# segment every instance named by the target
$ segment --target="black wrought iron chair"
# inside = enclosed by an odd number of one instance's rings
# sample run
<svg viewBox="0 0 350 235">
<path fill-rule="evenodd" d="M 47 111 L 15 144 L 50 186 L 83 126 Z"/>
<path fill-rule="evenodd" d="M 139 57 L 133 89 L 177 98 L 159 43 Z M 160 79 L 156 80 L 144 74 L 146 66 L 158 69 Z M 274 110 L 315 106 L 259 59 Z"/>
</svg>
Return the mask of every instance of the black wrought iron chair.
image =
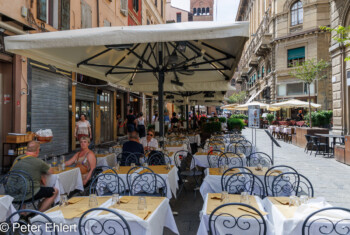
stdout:
<svg viewBox="0 0 350 235">
<path fill-rule="evenodd" d="M 263 167 L 266 167 L 271 168 L 269 167 L 273 166 L 272 158 L 267 154 L 263 152 L 257 152 L 250 154 L 247 158 L 247 165 L 251 167 L 258 166 L 259 164 Z"/>
<path fill-rule="evenodd" d="M 227 180 L 224 189 L 224 191 L 226 191 L 230 194 L 241 194 L 241 192 L 247 192 L 251 195 L 257 195 L 261 197 L 261 198 L 265 197 L 265 191 L 263 182 L 256 176 L 254 174 L 247 172 L 239 172 L 241 173 L 236 173 L 230 176 Z"/>
<path fill-rule="evenodd" d="M 313 143 L 313 150 L 317 151 L 315 153 L 315 158 L 318 155 L 324 155 L 326 151 L 328 144 L 326 143 L 321 142 L 321 137 L 319 136 L 311 136 Z M 310 154 L 311 155 L 312 151 Z"/>
<path fill-rule="evenodd" d="M 223 172 L 222 176 L 221 177 L 221 187 L 223 192 L 226 184 L 227 179 L 232 176 L 232 175 L 237 173 L 238 171 L 241 172 L 248 172 L 252 174 L 253 174 L 252 172 L 249 168 L 243 167 L 232 167 Z"/>
<path fill-rule="evenodd" d="M 283 173 L 278 175 L 273 181 L 271 186 L 272 190 L 272 195 L 275 196 L 287 196 L 296 195 L 294 196 L 306 195 L 309 197 L 313 197 L 314 195 L 314 190 L 312 185 L 310 181 L 304 176 L 298 173 L 288 172 L 287 173 Z"/>
<path fill-rule="evenodd" d="M 306 142 L 306 146 L 305 147 L 304 152 L 308 153 L 308 152 L 310 148 L 312 152 L 313 146 L 313 142 L 311 137 L 313 136 L 311 135 L 305 135 Z"/>
<path fill-rule="evenodd" d="M 178 193 L 179 195 L 184 187 L 184 183 L 188 182 L 188 178 L 193 178 L 195 181 L 195 196 L 200 184 L 199 183 L 199 177 L 201 177 L 203 173 L 197 169 L 196 162 L 195 164 L 195 159 L 191 153 L 185 150 L 180 150 L 175 153 L 174 158 L 175 160 L 175 164 L 178 169 L 178 173 L 180 180 L 179 179 L 180 188 Z"/>
<path fill-rule="evenodd" d="M 111 195 L 115 193 L 122 195 L 126 195 L 126 187 L 125 183 L 122 178 L 119 177 L 118 174 L 110 173 L 101 173 L 95 177 L 94 178 L 91 183 L 89 189 L 89 193 L 92 194 L 92 193 L 97 194 L 100 196 Z"/>
<path fill-rule="evenodd" d="M 91 177 L 92 180 L 98 175 L 104 172 L 108 171 L 108 173 L 112 173 L 117 175 L 117 174 L 116 170 L 109 166 L 97 166 L 93 171 Z"/>
<path fill-rule="evenodd" d="M 273 196 L 272 191 L 272 182 L 274 178 L 283 173 L 289 172 L 298 173 L 295 169 L 289 166 L 283 165 L 277 165 L 279 166 L 274 166 L 268 169 L 265 174 L 264 178 L 265 190 L 267 196 Z"/>
<path fill-rule="evenodd" d="M 122 153 L 123 155 L 123 159 L 125 159 L 124 163 L 123 160 L 121 164 L 121 165 L 125 166 L 129 166 L 133 163 L 138 166 L 140 165 L 140 156 L 137 156 L 142 154 L 140 153 L 136 153 L 124 152 Z"/>
<path fill-rule="evenodd" d="M 36 204 L 35 206 L 34 193 L 34 183 L 31 177 L 27 172 L 20 170 L 13 170 L 11 171 L 10 171 L 1 178 L 0 182 L 3 186 L 6 195 L 9 195 L 14 198 L 13 203 L 14 204 L 18 205 L 18 210 L 20 210 L 24 204 L 26 204 L 31 203 L 36 211 L 38 208 Z M 27 195 L 30 195 L 30 198 L 26 200 Z"/>
<path fill-rule="evenodd" d="M 243 158 L 237 154 L 232 152 L 226 152 L 221 154 L 218 160 L 218 167 L 223 166 L 221 165 L 226 165 L 230 167 L 243 167 Z"/>
<path fill-rule="evenodd" d="M 13 234 L 23 234 L 23 230 L 22 232 L 18 226 L 18 225 L 28 227 L 32 226 L 32 228 L 36 227 L 37 229 L 36 234 L 53 234 L 57 235 L 58 234 L 57 229 L 55 231 L 53 228 L 54 224 L 51 218 L 50 218 L 45 214 L 39 211 L 30 209 L 23 209 L 17 211 L 12 214 L 6 219 L 6 223 L 8 226 L 8 233 L 12 235 Z M 25 213 L 29 215 L 33 218 L 30 219 L 24 219 L 20 216 Z M 16 216 L 20 220 L 15 221 Z M 52 230 L 45 229 L 48 228 Z"/>
<path fill-rule="evenodd" d="M 242 143 L 238 142 L 232 142 L 234 143 L 230 143 L 227 148 L 227 151 L 230 152 L 237 153 L 235 154 L 241 153 L 245 154 L 246 150 L 245 151 L 245 147 Z"/>
<path fill-rule="evenodd" d="M 228 203 L 219 206 L 213 210 L 209 217 L 209 235 L 234 234 L 245 235 L 243 234 L 266 235 L 267 231 L 267 225 L 263 215 L 260 212 L 260 211 L 249 205 L 240 203 Z M 229 213 L 231 211 L 235 211 L 237 210 L 241 210 L 243 214 L 237 217 Z M 248 211 L 253 211 L 253 213 L 249 213 Z"/>
<path fill-rule="evenodd" d="M 247 156 L 248 156 L 252 153 L 253 149 L 252 143 L 249 141 L 245 139 L 244 140 L 240 140 L 239 143 L 243 144 L 245 148 L 245 150 L 244 154 Z"/>
<path fill-rule="evenodd" d="M 131 235 L 131 230 L 129 225 L 125 218 L 117 212 L 113 210 L 106 208 L 93 208 L 84 212 L 80 218 L 78 223 L 79 235 L 92 234 L 116 234 Z M 88 217 L 87 215 L 92 212 L 96 212 L 97 211 L 106 212 L 112 214 L 104 219 L 100 219 L 92 217 Z"/>
<path fill-rule="evenodd" d="M 150 169 L 146 167 L 144 167 L 145 172 L 140 174 L 139 174 L 131 180 L 131 184 L 129 189 L 131 195 L 146 195 L 159 196 L 166 197 L 167 195 L 167 185 L 165 181 L 160 175 L 156 174 Z"/>
<path fill-rule="evenodd" d="M 223 153 L 222 151 L 218 150 L 211 150 L 213 151 L 209 151 L 207 157 L 208 163 L 210 168 L 214 168 L 218 167 L 218 162 L 219 158 Z"/>
<path fill-rule="evenodd" d="M 223 141 L 219 140 L 210 140 L 208 144 L 208 148 L 211 148 L 212 146 L 213 150 L 223 150 L 221 149 L 225 150 L 225 143 Z"/>
<path fill-rule="evenodd" d="M 159 151 L 152 151 L 147 158 L 147 161 L 148 165 L 162 165 L 171 164 L 171 159 L 165 154 Z"/>
<path fill-rule="evenodd" d="M 302 235 L 325 235 L 331 234 L 344 235 L 350 233 L 350 209 L 338 207 L 327 207 L 329 208 L 324 208 L 316 211 L 310 214 L 304 221 L 302 227 Z M 334 212 L 334 216 L 327 217 L 324 214 L 326 211 L 328 216 L 330 211 Z"/>
</svg>

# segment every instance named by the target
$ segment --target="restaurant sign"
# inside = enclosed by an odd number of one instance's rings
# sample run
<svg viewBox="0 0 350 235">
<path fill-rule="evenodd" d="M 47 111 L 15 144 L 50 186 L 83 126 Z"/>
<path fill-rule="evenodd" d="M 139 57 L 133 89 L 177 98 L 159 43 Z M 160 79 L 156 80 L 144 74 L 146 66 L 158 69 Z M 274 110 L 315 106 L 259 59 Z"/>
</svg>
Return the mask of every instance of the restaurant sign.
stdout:
<svg viewBox="0 0 350 235">
<path fill-rule="evenodd" d="M 260 126 L 260 106 L 258 105 L 252 105 L 248 106 L 248 127 L 253 128 L 259 128 Z"/>
</svg>

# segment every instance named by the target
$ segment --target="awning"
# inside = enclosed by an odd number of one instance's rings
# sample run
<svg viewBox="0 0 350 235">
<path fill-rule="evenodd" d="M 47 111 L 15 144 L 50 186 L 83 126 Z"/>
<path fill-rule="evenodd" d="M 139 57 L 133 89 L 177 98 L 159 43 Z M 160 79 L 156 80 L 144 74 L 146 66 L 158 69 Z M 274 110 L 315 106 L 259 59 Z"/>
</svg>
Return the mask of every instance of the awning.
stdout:
<svg viewBox="0 0 350 235">
<path fill-rule="evenodd" d="M 251 97 L 250 96 L 249 100 L 246 102 L 249 103 L 255 99 L 266 87 L 269 87 L 266 85 Z"/>
<path fill-rule="evenodd" d="M 309 108 L 309 102 L 302 101 L 297 99 L 292 99 L 290 100 L 278 103 L 276 103 L 271 105 L 272 107 L 287 108 Z M 314 108 L 319 108 L 322 106 L 319 104 L 311 103 L 311 107 Z"/>
<path fill-rule="evenodd" d="M 252 105 L 256 106 L 260 106 L 260 109 L 268 109 L 269 107 L 269 105 L 264 103 L 256 102 L 251 102 L 249 103 L 245 103 L 247 104 L 240 105 L 234 108 L 236 110 L 240 110 L 245 111 L 243 110 L 248 110 L 248 106 L 252 106 Z"/>
<path fill-rule="evenodd" d="M 5 46 L 7 51 L 31 58 L 40 62 L 108 81 L 112 83 L 128 87 L 134 91 L 149 92 L 158 91 L 158 76 L 160 71 L 164 72 L 164 91 L 216 91 L 231 90 L 230 81 L 240 59 L 244 45 L 249 35 L 249 22 L 228 23 L 216 22 L 185 22 L 183 23 L 119 27 L 104 27 L 13 36 L 5 38 Z M 160 50 L 163 57 L 159 58 Z"/>
</svg>

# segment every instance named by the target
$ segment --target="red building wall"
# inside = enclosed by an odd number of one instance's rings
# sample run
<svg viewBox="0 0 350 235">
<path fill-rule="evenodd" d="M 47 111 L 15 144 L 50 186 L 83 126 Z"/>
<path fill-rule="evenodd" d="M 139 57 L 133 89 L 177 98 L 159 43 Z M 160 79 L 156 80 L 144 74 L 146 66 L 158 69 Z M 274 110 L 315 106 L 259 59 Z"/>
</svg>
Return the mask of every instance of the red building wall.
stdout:
<svg viewBox="0 0 350 235">
<path fill-rule="evenodd" d="M 136 12 L 133 6 L 133 2 L 136 0 L 129 0 L 128 3 L 128 25 L 130 26 L 137 25 L 141 25 L 142 19 L 142 0 L 138 0 L 138 11 Z"/>
</svg>

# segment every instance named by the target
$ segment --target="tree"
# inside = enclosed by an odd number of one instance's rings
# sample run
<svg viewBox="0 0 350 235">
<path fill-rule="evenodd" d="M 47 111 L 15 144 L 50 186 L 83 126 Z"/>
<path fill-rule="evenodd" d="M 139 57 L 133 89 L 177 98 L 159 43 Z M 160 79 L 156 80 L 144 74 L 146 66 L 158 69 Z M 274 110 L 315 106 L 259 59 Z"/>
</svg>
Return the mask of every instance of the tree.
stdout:
<svg viewBox="0 0 350 235">
<path fill-rule="evenodd" d="M 229 104 L 240 103 L 243 101 L 244 101 L 246 94 L 246 92 L 244 91 L 240 91 L 242 92 L 232 94 L 229 98 L 228 104 L 229 102 Z"/>
<path fill-rule="evenodd" d="M 342 44 L 346 47 L 350 46 L 350 26 L 346 27 L 342 26 L 339 26 L 335 28 L 325 27 L 327 26 L 323 26 L 319 28 L 321 29 L 332 33 L 335 33 L 333 37 L 332 35 L 332 39 Z M 350 61 L 350 56 L 349 56 L 345 58 L 345 61 Z"/>
<path fill-rule="evenodd" d="M 312 60 L 307 60 L 303 63 L 296 63 L 292 70 L 289 74 L 303 81 L 307 85 L 309 100 L 309 111 L 311 114 L 311 99 L 310 88 L 310 84 L 317 80 L 319 80 L 323 79 L 327 77 L 326 70 L 326 69 L 329 65 L 329 63 L 321 59 L 322 60 L 317 61 L 314 59 L 310 59 Z M 309 120 L 310 126 L 312 129 L 311 115 L 309 115 Z"/>
</svg>

